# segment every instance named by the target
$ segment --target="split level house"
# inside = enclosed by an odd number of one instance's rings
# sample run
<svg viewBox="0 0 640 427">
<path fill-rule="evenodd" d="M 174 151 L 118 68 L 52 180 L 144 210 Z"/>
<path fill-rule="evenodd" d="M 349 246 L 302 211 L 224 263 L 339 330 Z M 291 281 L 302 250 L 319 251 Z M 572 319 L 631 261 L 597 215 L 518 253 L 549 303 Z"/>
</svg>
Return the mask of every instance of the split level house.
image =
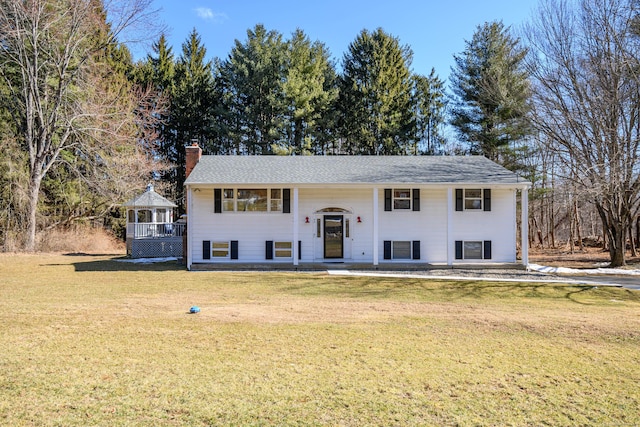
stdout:
<svg viewBox="0 0 640 427">
<path fill-rule="evenodd" d="M 188 269 L 209 263 L 281 263 L 297 266 L 306 264 L 337 262 L 377 266 L 388 263 L 404 263 L 451 266 L 476 263 L 527 264 L 527 192 L 531 184 L 510 171 L 482 156 L 231 156 L 203 155 L 199 146 L 187 146 L 187 178 L 185 184 L 188 219 L 186 262 Z M 521 252 L 518 260 L 517 200 L 521 201 Z"/>
</svg>

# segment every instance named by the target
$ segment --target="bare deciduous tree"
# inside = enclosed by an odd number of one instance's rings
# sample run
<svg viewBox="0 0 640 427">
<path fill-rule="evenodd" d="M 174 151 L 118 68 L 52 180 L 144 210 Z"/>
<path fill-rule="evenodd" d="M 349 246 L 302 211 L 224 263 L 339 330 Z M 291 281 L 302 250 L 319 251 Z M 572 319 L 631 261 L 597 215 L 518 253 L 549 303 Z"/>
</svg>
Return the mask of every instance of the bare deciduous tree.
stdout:
<svg viewBox="0 0 640 427">
<path fill-rule="evenodd" d="M 631 219 L 635 217 L 640 189 L 640 90 L 640 40 L 632 31 L 638 12 L 637 6 L 633 0 L 543 0 L 535 19 L 526 31 L 530 49 L 529 68 L 534 84 L 534 123 L 555 151 L 567 174 L 565 178 L 574 181 L 574 185 L 585 193 L 595 206 L 604 226 L 612 266 L 625 265 L 626 235 Z"/>
<path fill-rule="evenodd" d="M 106 150 L 114 148 L 113 141 L 121 142 L 123 137 L 135 143 L 135 136 L 127 124 L 131 119 L 130 111 L 118 111 L 123 105 L 104 93 L 96 82 L 96 68 L 105 57 L 101 53 L 114 43 L 119 34 L 148 17 L 148 7 L 151 0 L 128 0 L 114 1 L 105 6 L 101 0 L 0 0 L 0 76 L 6 83 L 8 90 L 0 95 L 0 101 L 11 111 L 18 141 L 24 146 L 29 158 L 28 210 L 25 249 L 35 250 L 36 218 L 41 185 L 44 177 L 58 161 L 63 151 L 88 153 L 98 146 Z M 100 162 L 106 159 L 97 155 L 88 159 Z M 109 11 L 109 24 L 105 18 Z"/>
</svg>

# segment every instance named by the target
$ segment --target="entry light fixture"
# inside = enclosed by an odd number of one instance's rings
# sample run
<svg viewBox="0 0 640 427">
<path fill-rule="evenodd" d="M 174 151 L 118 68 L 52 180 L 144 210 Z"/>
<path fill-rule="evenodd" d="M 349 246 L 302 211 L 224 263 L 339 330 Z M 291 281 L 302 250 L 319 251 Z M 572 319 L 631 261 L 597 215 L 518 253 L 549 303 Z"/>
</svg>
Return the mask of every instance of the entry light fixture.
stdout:
<svg viewBox="0 0 640 427">
<path fill-rule="evenodd" d="M 360 216 L 358 216 L 357 219 L 357 223 L 361 223 L 362 221 Z"/>
<path fill-rule="evenodd" d="M 307 225 L 310 221 L 308 216 L 306 216 L 305 219 L 305 223 L 307 223 Z"/>
</svg>

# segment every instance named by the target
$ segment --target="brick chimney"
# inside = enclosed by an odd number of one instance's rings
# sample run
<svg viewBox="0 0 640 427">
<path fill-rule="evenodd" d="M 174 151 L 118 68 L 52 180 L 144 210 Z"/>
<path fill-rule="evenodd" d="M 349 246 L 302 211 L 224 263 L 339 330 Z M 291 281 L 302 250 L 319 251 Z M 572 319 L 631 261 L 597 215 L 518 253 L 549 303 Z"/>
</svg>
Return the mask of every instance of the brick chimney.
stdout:
<svg viewBox="0 0 640 427">
<path fill-rule="evenodd" d="M 202 155 L 202 150 L 199 146 L 197 142 L 193 142 L 190 146 L 185 146 L 185 180 L 189 176 L 195 166 L 199 161 Z"/>
</svg>

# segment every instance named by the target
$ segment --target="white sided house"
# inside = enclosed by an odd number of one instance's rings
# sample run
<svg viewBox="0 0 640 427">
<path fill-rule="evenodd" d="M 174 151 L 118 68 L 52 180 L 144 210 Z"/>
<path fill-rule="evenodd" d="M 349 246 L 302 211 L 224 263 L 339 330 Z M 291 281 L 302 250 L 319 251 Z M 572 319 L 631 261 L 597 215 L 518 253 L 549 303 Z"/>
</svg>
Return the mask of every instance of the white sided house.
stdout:
<svg viewBox="0 0 640 427">
<path fill-rule="evenodd" d="M 527 263 L 527 191 L 531 184 L 501 166 L 480 156 L 203 156 L 198 146 L 187 147 L 187 173 L 186 186 L 188 223 L 186 268 L 208 263 L 282 263 L 295 266 L 311 263 L 337 262 L 378 265 L 389 263 L 411 263 L 426 265 L 449 265 L 479 263 Z M 516 259 L 517 233 L 516 195 L 520 191 L 522 204 L 522 240 L 521 261 Z"/>
</svg>

